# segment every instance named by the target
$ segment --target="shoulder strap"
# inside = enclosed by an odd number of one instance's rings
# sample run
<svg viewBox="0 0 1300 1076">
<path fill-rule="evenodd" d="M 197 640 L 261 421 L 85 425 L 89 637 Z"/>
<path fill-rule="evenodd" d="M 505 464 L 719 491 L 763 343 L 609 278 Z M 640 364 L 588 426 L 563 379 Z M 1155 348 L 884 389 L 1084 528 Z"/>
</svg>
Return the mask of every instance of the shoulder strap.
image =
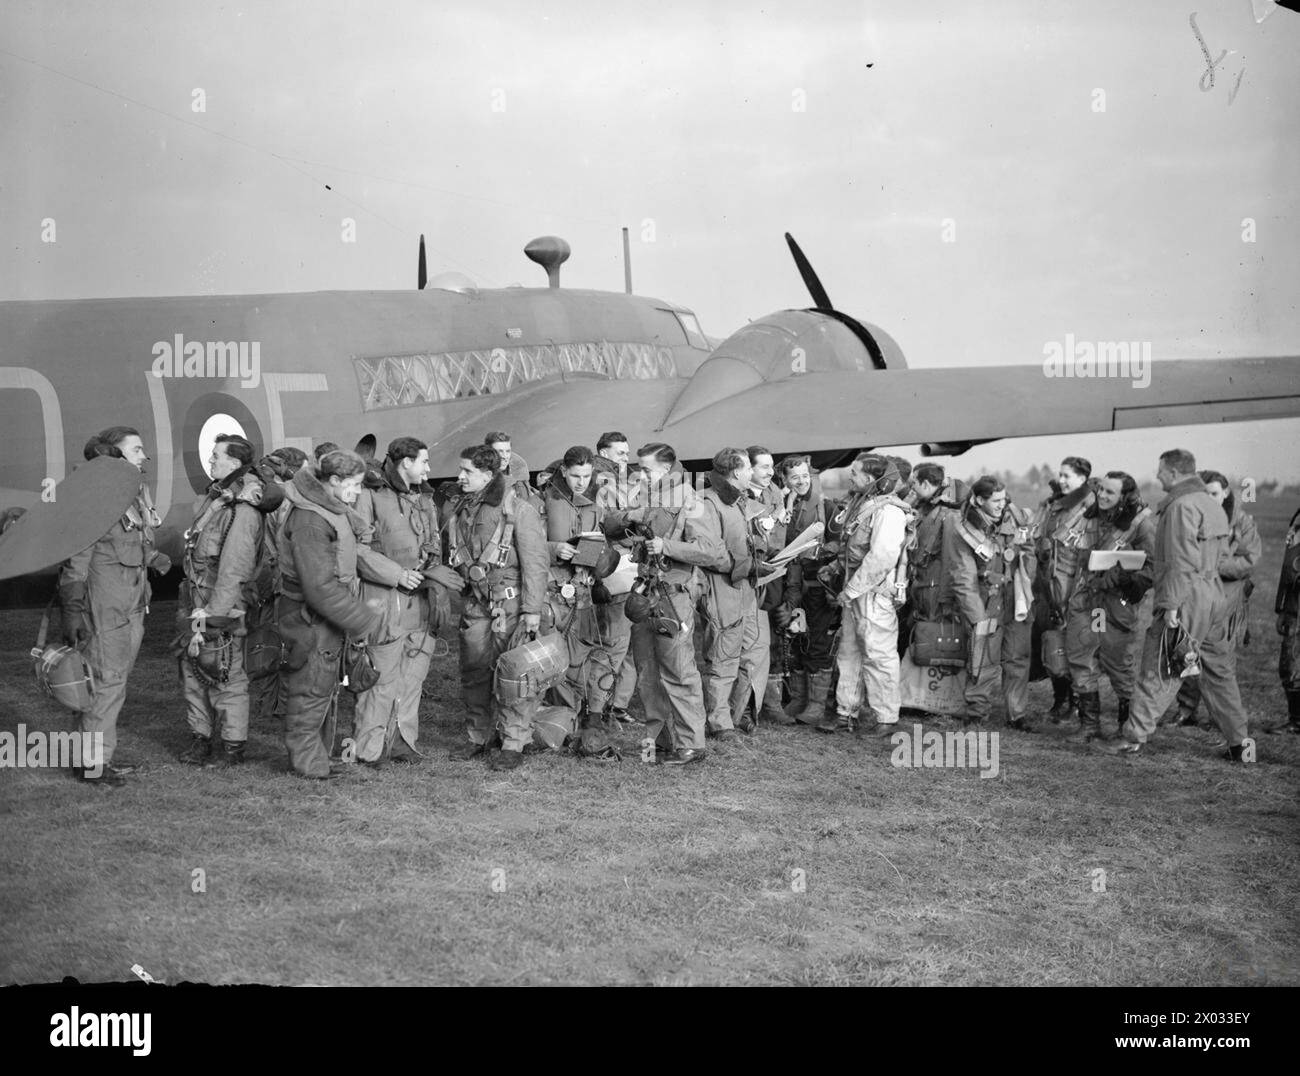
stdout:
<svg viewBox="0 0 1300 1076">
<path fill-rule="evenodd" d="M 994 552 L 992 544 L 983 536 L 978 534 L 965 518 L 958 518 L 956 526 L 958 533 L 970 548 L 980 557 L 986 560 L 991 560 Z"/>
<path fill-rule="evenodd" d="M 34 649 L 31 654 L 38 657 L 44 651 L 48 635 L 52 611 L 58 599 L 57 593 L 44 610 L 39 627 Z"/>
</svg>

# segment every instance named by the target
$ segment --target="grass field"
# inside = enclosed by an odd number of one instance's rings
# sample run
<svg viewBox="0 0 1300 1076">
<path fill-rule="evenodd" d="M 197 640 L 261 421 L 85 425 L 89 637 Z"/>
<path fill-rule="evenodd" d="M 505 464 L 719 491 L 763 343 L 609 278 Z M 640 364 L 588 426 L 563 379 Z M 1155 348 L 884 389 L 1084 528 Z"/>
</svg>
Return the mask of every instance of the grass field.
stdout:
<svg viewBox="0 0 1300 1076">
<path fill-rule="evenodd" d="M 155 606 L 121 722 L 119 755 L 143 767 L 127 788 L 98 793 L 58 771 L 0 769 L 0 982 L 126 979 L 137 962 L 160 981 L 350 984 L 1274 984 L 1299 982 L 1297 796 L 1300 742 L 1290 736 L 1260 735 L 1258 766 L 1230 767 L 1196 735 L 1162 729 L 1149 754 L 1123 761 L 1064 744 L 1065 730 L 1001 735 L 1001 776 L 985 781 L 973 771 L 892 768 L 888 743 L 766 727 L 725 755 L 682 770 L 641 765 L 633 748 L 619 765 L 540 755 L 509 776 L 445 757 L 460 736 L 455 660 L 438 658 L 421 718 L 427 765 L 360 772 L 322 785 L 290 776 L 275 726 L 254 726 L 248 765 L 234 772 L 196 771 L 174 760 L 188 739 L 173 665 L 165 653 L 173 610 Z M 1252 611 L 1253 644 L 1241 654 L 1240 679 L 1253 726 L 1282 717 L 1272 603 L 1288 506 L 1266 502 L 1257 513 L 1266 548 Z M 27 656 L 39 614 L 7 611 L 0 629 L 0 729 L 71 727 L 55 704 L 35 695 Z M 1049 704 L 1050 689 L 1037 684 L 1032 700 Z M 1105 892 L 1094 892 L 1095 869 L 1105 870 Z"/>
</svg>

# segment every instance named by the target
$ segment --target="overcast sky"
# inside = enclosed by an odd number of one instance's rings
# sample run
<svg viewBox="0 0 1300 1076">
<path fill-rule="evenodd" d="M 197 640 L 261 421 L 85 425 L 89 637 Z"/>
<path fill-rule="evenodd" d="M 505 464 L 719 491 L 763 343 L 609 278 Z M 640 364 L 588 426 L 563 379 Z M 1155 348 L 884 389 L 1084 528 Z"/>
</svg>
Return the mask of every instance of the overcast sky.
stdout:
<svg viewBox="0 0 1300 1076">
<path fill-rule="evenodd" d="M 8 3 L 0 14 L 0 235 L 9 254 L 0 265 L 0 299 L 413 288 L 417 235 L 427 234 L 431 272 L 460 271 L 485 287 L 544 280 L 520 249 L 534 235 L 561 234 L 574 248 L 562 278 L 568 286 L 622 289 L 620 226 L 632 228 L 635 290 L 690 306 L 716 338 L 767 312 L 810 304 L 781 238 L 788 229 L 800 240 L 837 307 L 888 330 L 915 366 L 1040 363 L 1049 341 L 1150 340 L 1155 358 L 1300 354 L 1300 61 L 1300 15 L 1281 9 L 1257 24 L 1250 0 L 928 3 L 476 3 L 259 3 L 247 9 L 202 2 Z M 971 451 L 956 469 L 1022 467 L 1071 452 L 1149 476 L 1158 450 L 1177 442 L 1231 474 L 1300 479 L 1300 420 L 1004 443 Z M 1217 65 L 1211 87 L 1190 13 Z M 43 219 L 56 220 L 57 243 L 40 242 Z M 356 220 L 356 243 L 342 242 L 343 218 Z M 1255 242 L 1243 242 L 1244 219 L 1254 220 Z"/>
</svg>

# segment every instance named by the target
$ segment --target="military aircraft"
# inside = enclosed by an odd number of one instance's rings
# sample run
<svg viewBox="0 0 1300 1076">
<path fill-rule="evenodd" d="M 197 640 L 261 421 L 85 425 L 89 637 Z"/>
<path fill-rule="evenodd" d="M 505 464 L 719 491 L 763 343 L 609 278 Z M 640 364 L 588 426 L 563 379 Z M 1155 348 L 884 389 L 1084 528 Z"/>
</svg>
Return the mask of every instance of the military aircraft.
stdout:
<svg viewBox="0 0 1300 1076">
<path fill-rule="evenodd" d="M 689 308 L 641 295 L 560 287 L 560 267 L 570 254 L 568 243 L 551 235 L 530 242 L 524 252 L 547 271 L 548 287 L 477 289 L 464 278 L 427 281 L 422 249 L 414 291 L 0 302 L 0 507 L 32 505 L 80 461 L 88 436 L 113 424 L 139 428 L 153 458 L 160 547 L 175 558 L 194 501 L 209 484 L 206 462 L 213 439 L 220 432 L 241 433 L 262 453 L 283 445 L 311 446 L 325 439 L 371 452 L 401 434 L 415 435 L 429 443 L 433 475 L 451 476 L 464 446 L 481 443 L 487 430 L 506 430 L 536 469 L 609 428 L 639 441 L 666 440 L 684 461 L 703 463 L 720 447 L 761 440 L 776 453 L 813 452 L 819 467 L 842 462 L 862 447 L 922 443 L 925 454 L 953 454 L 995 438 L 1300 416 L 1300 361 L 1293 357 L 1154 362 L 1145 389 L 1121 377 L 1051 376 L 1031 365 L 909 370 L 899 347 L 883 330 L 836 310 L 805 256 L 789 234 L 785 238 L 815 305 L 762 316 L 713 347 Z M 1113 354 L 1090 358 L 1113 368 L 1134 356 Z"/>
</svg>

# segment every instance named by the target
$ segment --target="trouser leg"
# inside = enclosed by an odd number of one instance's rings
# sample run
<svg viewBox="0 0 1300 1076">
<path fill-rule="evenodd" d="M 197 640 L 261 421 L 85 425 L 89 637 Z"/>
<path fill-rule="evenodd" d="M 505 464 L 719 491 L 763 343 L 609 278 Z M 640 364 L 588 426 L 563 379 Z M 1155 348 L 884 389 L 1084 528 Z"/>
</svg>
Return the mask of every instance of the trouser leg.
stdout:
<svg viewBox="0 0 1300 1076">
<path fill-rule="evenodd" d="M 1236 674 L 1236 650 L 1232 640 L 1220 626 L 1216 625 L 1216 631 L 1212 638 L 1203 643 L 1201 649 L 1201 690 L 1209 716 L 1216 722 L 1230 746 L 1238 746 L 1248 735 L 1247 719 L 1241 699 Z"/>
<path fill-rule="evenodd" d="M 182 692 L 186 706 L 186 722 L 191 733 L 208 738 L 213 735 L 216 724 L 216 718 L 209 695 L 208 687 L 197 675 L 188 657 L 182 657 L 179 661 L 182 684 Z"/>
<path fill-rule="evenodd" d="M 299 774 L 311 777 L 323 777 L 329 773 L 329 758 L 333 743 L 343 637 L 324 622 L 319 622 L 299 631 L 304 633 L 308 652 L 306 663 L 300 669 L 285 674 L 287 697 L 285 725 L 285 742 L 292 767 Z"/>
<path fill-rule="evenodd" d="M 736 678 L 741 656 L 745 625 L 744 618 L 726 626 L 718 621 L 716 612 L 706 600 L 704 618 L 702 671 L 704 704 L 707 716 L 706 720 L 709 731 L 716 733 L 734 728 L 730 710 L 730 694 Z"/>
<path fill-rule="evenodd" d="M 703 681 L 696 654 L 692 595 L 680 592 L 672 595 L 674 611 L 688 627 L 674 636 L 658 635 L 648 623 L 637 625 L 638 639 L 649 641 L 653 658 L 644 655 L 638 663 L 642 682 L 642 699 L 649 715 L 653 697 L 655 709 L 668 721 L 668 735 L 671 746 L 680 749 L 703 749 L 705 745 L 706 706 Z M 648 723 L 647 734 L 661 744 L 665 738 L 662 731 L 650 732 Z M 652 667 L 658 684 L 651 684 Z"/>
<path fill-rule="evenodd" d="M 1160 717 L 1176 695 L 1181 685 L 1181 679 L 1164 680 L 1159 673 L 1159 650 L 1164 628 L 1162 621 L 1153 621 L 1145 636 L 1140 671 L 1135 683 L 1129 717 L 1120 730 L 1125 739 L 1138 743 L 1144 743 L 1153 735 Z"/>
<path fill-rule="evenodd" d="M 628 648 L 619 671 L 619 677 L 612 696 L 612 707 L 627 710 L 633 696 L 636 692 L 641 666 L 636 663 L 636 656 L 629 643 Z"/>
<path fill-rule="evenodd" d="M 1134 689 L 1135 673 L 1135 658 L 1132 634 L 1112 625 L 1109 630 L 1101 635 L 1098 653 L 1098 662 L 1101 672 L 1104 673 L 1117 697 L 1123 699 L 1131 698 Z"/>
<path fill-rule="evenodd" d="M 991 715 L 993 698 L 1001 675 L 1001 658 L 1004 629 L 1000 628 L 990 635 L 977 637 L 972 634 L 968 644 L 973 651 L 977 649 L 980 655 L 978 675 L 973 676 L 968 665 L 964 696 L 967 720 L 979 723 L 986 722 Z"/>
<path fill-rule="evenodd" d="M 216 721 L 213 726 L 214 732 L 219 724 L 221 739 L 231 743 L 243 743 L 248 739 L 249 717 L 249 683 L 244 665 L 243 638 L 235 638 L 232 644 L 228 677 L 226 681 L 208 689 L 208 695 Z"/>
<path fill-rule="evenodd" d="M 569 700 L 570 708 L 577 710 L 585 704 L 595 713 L 600 713 L 599 708 L 590 706 L 589 685 L 593 677 L 593 669 L 603 664 L 599 654 L 601 638 L 597 628 L 595 605 L 589 605 L 583 608 L 575 610 L 566 636 L 569 658 L 568 668 L 562 682 L 565 686 L 564 696 Z"/>
<path fill-rule="evenodd" d="M 389 722 L 395 711 L 401 692 L 400 673 L 404 640 L 400 637 L 383 642 L 370 641 L 368 648 L 379 677 L 376 685 L 356 698 L 353 738 L 355 743 L 355 757 L 360 762 L 376 762 L 383 756 Z"/>
<path fill-rule="evenodd" d="M 635 653 L 639 676 L 639 691 L 645 715 L 645 738 L 668 750 L 676 746 L 675 739 L 674 703 L 664 682 L 660 661 L 657 655 L 659 646 L 658 637 L 647 622 L 632 626 L 630 650 Z M 691 667 L 694 668 L 693 631 L 687 635 L 691 640 Z M 697 704 L 702 717 L 702 700 Z M 689 698 L 690 692 L 688 688 L 685 693 Z"/>
<path fill-rule="evenodd" d="M 492 675 L 498 652 L 492 644 L 491 616 L 487 607 L 473 598 L 468 598 L 465 602 L 459 627 L 459 648 L 462 690 L 462 701 L 466 714 L 464 727 L 470 742 L 481 745 L 488 743 L 493 733 L 492 698 Z"/>
<path fill-rule="evenodd" d="M 1028 704 L 1030 676 L 1032 624 L 1028 619 L 1024 621 L 1015 621 L 1003 627 L 1000 645 L 1002 684 L 1008 722 L 1024 720 L 1028 715 Z"/>
<path fill-rule="evenodd" d="M 426 629 L 410 632 L 406 637 L 399 673 L 400 690 L 393 718 L 389 726 L 386 738 L 386 750 L 393 755 L 415 754 L 419 733 L 419 710 L 424 684 L 432 659 L 434 647 L 434 636 Z"/>
<path fill-rule="evenodd" d="M 866 603 L 866 614 L 863 620 L 863 678 L 868 698 L 868 705 L 878 725 L 898 723 L 901 698 L 900 679 L 900 660 L 897 648 L 898 625 L 897 610 L 890 595 L 882 592 L 869 595 L 858 601 Z"/>
<path fill-rule="evenodd" d="M 811 585 L 804 591 L 803 602 L 808 629 L 807 645 L 802 658 L 803 667 L 810 674 L 830 670 L 836 665 L 836 637 L 840 630 L 842 613 L 840 608 L 827 603 L 824 587 L 818 585 Z"/>
<path fill-rule="evenodd" d="M 491 693 L 491 711 L 493 725 L 500 730 L 503 750 L 521 752 L 532 740 L 536 714 L 539 703 L 539 698 L 505 701 L 499 695 Z M 490 672 L 500 654 L 507 650 L 519 622 L 517 607 L 505 615 L 503 631 L 489 633 L 489 644 L 491 652 Z"/>
<path fill-rule="evenodd" d="M 249 682 L 249 698 L 250 716 L 262 721 L 270 719 L 282 721 L 285 713 L 286 697 L 283 687 L 282 674 L 277 671 Z"/>
<path fill-rule="evenodd" d="M 593 606 L 589 625 L 592 632 L 586 689 L 589 709 L 594 713 L 601 713 L 613 706 L 621 706 L 626 710 L 626 702 L 621 704 L 617 701 L 624 691 L 623 678 L 631 669 L 631 679 L 635 681 L 635 663 L 631 652 L 632 626 L 624 614 L 624 604 L 620 602 Z"/>
<path fill-rule="evenodd" d="M 840 716 L 856 719 L 862 700 L 863 672 L 865 660 L 865 633 L 864 618 L 856 602 L 843 610 L 840 624 L 838 652 L 836 658 L 838 681 L 836 688 L 836 709 Z"/>
<path fill-rule="evenodd" d="M 131 615 L 127 623 L 100 631 L 96 631 L 87 648 L 87 657 L 95 676 L 95 697 L 90 709 L 81 713 L 79 720 L 80 732 L 100 737 L 103 752 L 99 759 L 105 767 L 111 762 L 117 741 L 117 720 L 124 702 L 128 677 L 134 665 L 144 635 L 144 614 L 142 610 Z"/>
<path fill-rule="evenodd" d="M 733 724 L 739 724 L 752 700 L 756 714 L 761 707 L 770 671 L 771 634 L 768 614 L 757 607 L 756 595 L 752 588 L 746 588 L 741 651 L 736 678 L 730 694 L 730 705 Z"/>
<path fill-rule="evenodd" d="M 1089 693 L 1099 690 L 1098 652 L 1103 643 L 1105 632 L 1105 620 L 1096 616 L 1090 602 L 1085 602 L 1079 592 L 1072 597 L 1064 630 L 1065 652 L 1072 686 L 1076 693 Z"/>
</svg>

